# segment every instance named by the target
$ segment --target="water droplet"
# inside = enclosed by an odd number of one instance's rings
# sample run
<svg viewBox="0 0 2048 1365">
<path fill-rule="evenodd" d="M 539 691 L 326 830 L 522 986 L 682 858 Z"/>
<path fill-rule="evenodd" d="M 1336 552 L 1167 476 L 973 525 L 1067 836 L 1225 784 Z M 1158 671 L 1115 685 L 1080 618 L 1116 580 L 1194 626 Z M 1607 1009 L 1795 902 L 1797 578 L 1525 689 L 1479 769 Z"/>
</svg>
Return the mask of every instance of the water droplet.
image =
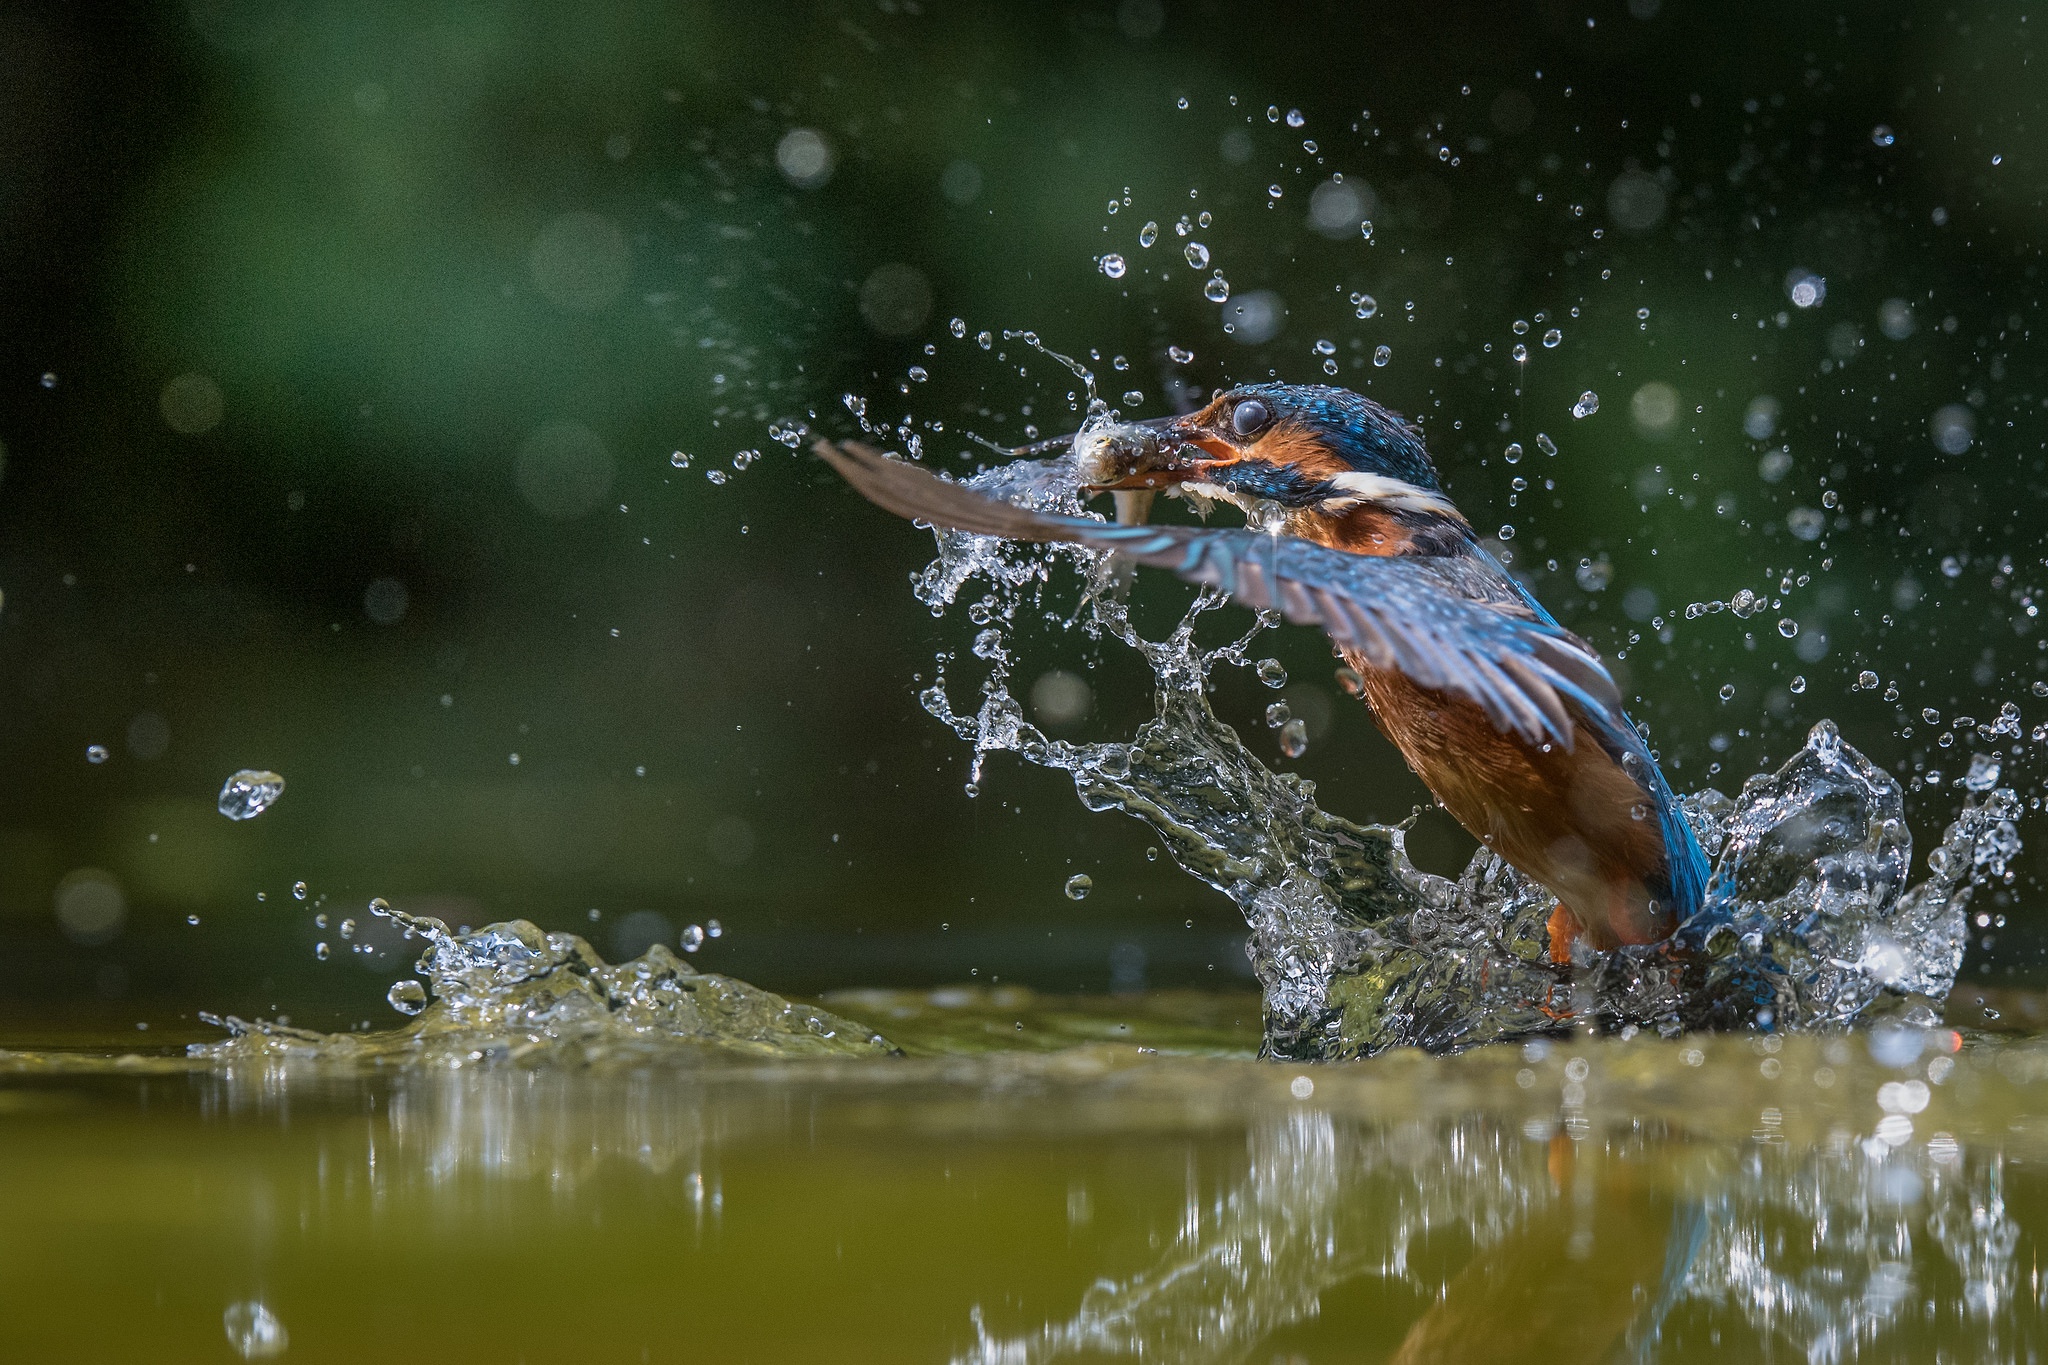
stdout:
<svg viewBox="0 0 2048 1365">
<path fill-rule="evenodd" d="M 1361 220 L 1360 227 L 1362 238 L 1370 242 L 1374 234 L 1374 223 L 1369 219 Z"/>
<path fill-rule="evenodd" d="M 420 982 L 409 980 L 401 980 L 391 985 L 386 997 L 391 1007 L 401 1014 L 412 1016 L 422 1013 L 427 1001 L 427 994 Z"/>
<path fill-rule="evenodd" d="M 1518 363 L 1525 363 L 1528 357 L 1527 347 L 1521 343 L 1516 343 L 1511 350 L 1511 358 Z"/>
<path fill-rule="evenodd" d="M 1281 186 L 1276 183 L 1268 186 L 1269 199 L 1277 200 L 1283 197 L 1283 191 Z"/>
<path fill-rule="evenodd" d="M 1177 364 L 1185 364 L 1191 362 L 1194 358 L 1194 352 L 1176 345 L 1168 347 L 1168 357 Z"/>
<path fill-rule="evenodd" d="M 673 467 L 680 469 L 687 469 L 691 463 L 691 456 L 682 450 L 675 450 L 671 456 L 671 463 Z"/>
<path fill-rule="evenodd" d="M 343 918 L 338 927 L 339 936 L 345 940 L 353 939 L 357 926 L 353 918 Z"/>
<path fill-rule="evenodd" d="M 1722 686 L 1719 690 L 1718 695 L 1723 702 L 1729 701 L 1734 697 L 1736 690 L 1735 686 L 1731 683 Z"/>
<path fill-rule="evenodd" d="M 907 370 L 907 377 L 914 382 L 926 382 L 929 378 L 928 372 L 924 367 L 913 365 Z"/>
<path fill-rule="evenodd" d="M 58 377 L 55 372 L 44 372 L 41 377 L 41 385 L 46 389 L 54 389 L 58 381 Z"/>
<path fill-rule="evenodd" d="M 246 1359 L 267 1359 L 281 1355 L 288 1346 L 289 1334 L 277 1317 L 260 1301 L 251 1300 L 230 1305 L 223 1314 L 223 1326 L 228 1342 L 236 1353 Z"/>
<path fill-rule="evenodd" d="M 693 953 L 699 950 L 706 939 L 705 929 L 696 924 L 690 924 L 683 929 L 680 936 L 680 945 L 685 952 Z"/>
<path fill-rule="evenodd" d="M 1218 275 L 1206 282 L 1203 291 L 1205 297 L 1212 302 L 1220 303 L 1226 301 L 1230 295 L 1230 287 L 1228 283 L 1222 276 Z"/>
<path fill-rule="evenodd" d="M 109 751 L 105 746 L 98 744 L 90 744 L 85 751 L 89 763 L 97 765 L 106 762 L 109 756 Z"/>
<path fill-rule="evenodd" d="M 1350 295 L 1350 300 L 1355 309 L 1355 315 L 1361 319 L 1369 319 L 1376 315 L 1378 307 L 1376 300 L 1369 294 L 1358 292 Z"/>
<path fill-rule="evenodd" d="M 1299 128 L 1305 125 L 1305 117 L 1299 109 L 1290 109 L 1285 116 L 1286 125 L 1292 128 Z"/>
<path fill-rule="evenodd" d="M 1875 671 L 1865 669 L 1858 673 L 1857 686 L 1863 690 L 1875 690 L 1880 682 L 1879 676 Z"/>
<path fill-rule="evenodd" d="M 993 337 L 991 332 L 984 330 L 977 334 L 975 339 L 978 346 L 985 351 L 990 350 L 993 342 Z"/>
<path fill-rule="evenodd" d="M 949 323 L 949 331 L 956 338 L 964 338 L 967 330 L 964 319 L 955 316 Z"/>
<path fill-rule="evenodd" d="M 1807 680 L 1802 676 L 1795 675 L 1788 684 L 1789 691 L 1794 694 L 1803 694 L 1807 687 Z"/>
<path fill-rule="evenodd" d="M 1871 140 L 1874 145 L 1883 148 L 1887 148 L 1895 145 L 1896 137 L 1894 130 L 1887 124 L 1878 124 L 1872 129 Z"/>
<path fill-rule="evenodd" d="M 1390 346 L 1382 344 L 1376 347 L 1373 356 L 1373 364 L 1377 367 L 1384 367 L 1390 362 L 1392 354 Z"/>
<path fill-rule="evenodd" d="M 1801 269 L 1795 269 L 1788 278 L 1786 286 L 1788 296 L 1797 308 L 1806 309 L 1816 306 L 1824 300 L 1826 292 L 1826 282 L 1824 278 Z"/>
<path fill-rule="evenodd" d="M 723 927 L 719 919 L 713 918 L 706 921 L 705 928 L 706 936 L 711 939 L 717 939 L 723 936 Z"/>
<path fill-rule="evenodd" d="M 1304 754 L 1308 745 L 1306 722 L 1299 718 L 1289 720 L 1280 728 L 1278 738 L 1279 749 L 1284 756 L 1291 759 L 1298 758 Z"/>
<path fill-rule="evenodd" d="M 1148 862 L 1156 862 L 1160 855 L 1160 850 L 1155 846 L 1148 846 L 1145 851 L 1145 856 Z"/>
<path fill-rule="evenodd" d="M 1922 709 L 1921 716 L 1923 722 L 1931 725 L 1939 722 L 1940 714 L 1938 710 L 1931 707 Z"/>
<path fill-rule="evenodd" d="M 1141 405 L 1144 400 L 1144 394 L 1138 390 L 1127 390 L 1121 396 L 1122 403 L 1127 407 L 1135 407 Z"/>
<path fill-rule="evenodd" d="M 1112 279 L 1122 278 L 1126 272 L 1127 266 L 1124 257 L 1116 253 L 1110 253 L 1103 256 L 1100 260 L 1099 265 L 1103 274 Z"/>
<path fill-rule="evenodd" d="M 265 770 L 242 769 L 233 774 L 221 788 L 217 801 L 219 813 L 232 820 L 241 821 L 251 819 L 263 813 L 282 794 L 286 781 L 278 774 Z"/>
<path fill-rule="evenodd" d="M 325 961 L 329 959 L 331 955 L 330 947 L 325 941 L 315 943 L 314 952 L 317 960 Z"/>
<path fill-rule="evenodd" d="M 1511 325 L 1511 329 L 1512 333 L 1518 336 L 1527 334 L 1529 328 L 1529 324 L 1526 320 L 1520 319 L 1516 319 Z"/>
<path fill-rule="evenodd" d="M 1336 345 L 1333 341 L 1326 339 L 1317 339 L 1312 348 L 1315 354 L 1323 356 L 1334 355 L 1337 349 Z"/>
<path fill-rule="evenodd" d="M 291 888 L 292 895 L 296 900 L 303 901 L 307 899 L 309 892 L 308 884 L 303 881 L 296 881 Z"/>
<path fill-rule="evenodd" d="M 1511 442 L 1505 449 L 1503 459 L 1509 464 L 1518 464 L 1524 456 L 1524 448 L 1517 442 Z"/>
<path fill-rule="evenodd" d="M 1207 268 L 1210 260 L 1210 253 L 1204 244 L 1194 241 L 1189 241 L 1184 248 L 1184 254 L 1190 266 L 1197 269 Z"/>
<path fill-rule="evenodd" d="M 1562 331 L 1556 328 L 1550 328 L 1542 335 L 1542 345 L 1546 348 L 1554 348 L 1562 342 Z"/>
<path fill-rule="evenodd" d="M 1599 399 L 1597 393 L 1588 389 L 1580 397 L 1571 409 L 1572 415 L 1576 418 L 1582 419 L 1596 413 L 1599 407 Z"/>
<path fill-rule="evenodd" d="M 1553 457 L 1557 455 L 1558 449 L 1554 442 L 1544 433 L 1539 432 L 1535 441 L 1538 448 L 1547 456 Z"/>
<path fill-rule="evenodd" d="M 706 479 L 715 486 L 723 486 L 728 480 L 728 476 L 725 471 L 713 468 L 706 471 Z"/>
<path fill-rule="evenodd" d="M 1516 533 L 1516 528 L 1511 524 L 1503 524 L 1499 529 L 1497 535 L 1500 540 L 1505 541 L 1512 540 Z"/>
<path fill-rule="evenodd" d="M 1798 635 L 1800 627 L 1797 622 L 1789 618 L 1781 618 L 1777 624 L 1778 633 L 1783 637 L 1789 639 Z"/>
<path fill-rule="evenodd" d="M 1078 873 L 1070 877 L 1064 885 L 1064 893 L 1069 900 L 1080 901 L 1087 897 L 1093 886 L 1092 878 L 1086 874 Z"/>
<path fill-rule="evenodd" d="M 1149 248 L 1156 243 L 1159 233 L 1159 228 L 1156 221 L 1148 221 L 1142 228 L 1139 235 L 1140 247 Z"/>
<path fill-rule="evenodd" d="M 1655 812 L 1655 807 L 1647 802 L 1639 802 L 1632 805 L 1629 813 L 1632 820 L 1641 821 L 1649 819 Z"/>
<path fill-rule="evenodd" d="M 1268 728 L 1278 729 L 1293 719 L 1290 707 L 1283 701 L 1277 701 L 1267 706 L 1264 713 L 1265 722 Z"/>
</svg>

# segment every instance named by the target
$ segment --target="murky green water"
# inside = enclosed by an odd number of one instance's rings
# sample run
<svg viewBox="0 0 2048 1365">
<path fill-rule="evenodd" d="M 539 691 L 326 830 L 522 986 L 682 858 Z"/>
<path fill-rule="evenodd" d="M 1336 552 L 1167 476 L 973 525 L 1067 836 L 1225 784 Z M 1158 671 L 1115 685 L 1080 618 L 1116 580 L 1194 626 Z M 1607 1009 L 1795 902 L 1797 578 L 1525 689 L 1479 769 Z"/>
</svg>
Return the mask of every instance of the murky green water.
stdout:
<svg viewBox="0 0 2048 1365">
<path fill-rule="evenodd" d="M 1257 999 L 1193 994 L 1070 1000 L 964 991 L 843 994 L 830 1008 L 886 1031 L 909 1056 L 784 1061 L 693 1046 L 610 1065 L 482 1059 L 442 1066 L 121 1056 L 93 1049 L 8 1053 L 0 1080 L 0 1357 L 24 1360 L 428 1359 L 454 1361 L 1182 1361 L 2031 1360 L 2044 1341 L 2039 1245 L 2048 1216 L 2048 1046 L 1955 1033 L 1541 1042 L 1434 1059 L 1411 1053 L 1309 1068 L 1256 1062 Z"/>
</svg>

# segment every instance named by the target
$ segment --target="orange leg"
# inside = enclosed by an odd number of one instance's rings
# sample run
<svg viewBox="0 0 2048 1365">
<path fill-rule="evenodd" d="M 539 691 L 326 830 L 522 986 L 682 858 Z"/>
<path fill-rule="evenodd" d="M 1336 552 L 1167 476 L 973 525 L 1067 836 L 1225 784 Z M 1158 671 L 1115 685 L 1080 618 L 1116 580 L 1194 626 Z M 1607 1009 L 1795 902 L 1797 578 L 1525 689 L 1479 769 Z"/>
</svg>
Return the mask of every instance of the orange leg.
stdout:
<svg viewBox="0 0 2048 1365">
<path fill-rule="evenodd" d="M 1560 901 L 1554 909 L 1547 923 L 1550 959 L 1553 964 L 1564 965 L 1572 961 L 1572 945 L 1584 932 L 1576 915 Z"/>
</svg>

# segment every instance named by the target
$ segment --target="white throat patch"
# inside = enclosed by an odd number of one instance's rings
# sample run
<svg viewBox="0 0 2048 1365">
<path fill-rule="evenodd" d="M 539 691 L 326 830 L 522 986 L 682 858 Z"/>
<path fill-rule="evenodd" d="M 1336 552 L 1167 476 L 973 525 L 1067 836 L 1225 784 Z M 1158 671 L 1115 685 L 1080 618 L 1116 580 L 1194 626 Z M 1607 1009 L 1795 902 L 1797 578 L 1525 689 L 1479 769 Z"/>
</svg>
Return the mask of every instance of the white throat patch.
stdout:
<svg viewBox="0 0 2048 1365">
<path fill-rule="evenodd" d="M 1339 491 L 1318 504 L 1319 510 L 1329 513 L 1341 512 L 1369 503 L 1396 509 L 1427 512 L 1463 520 L 1462 516 L 1443 495 L 1391 476 L 1362 472 L 1348 472 L 1333 476 L 1327 481 Z"/>
</svg>

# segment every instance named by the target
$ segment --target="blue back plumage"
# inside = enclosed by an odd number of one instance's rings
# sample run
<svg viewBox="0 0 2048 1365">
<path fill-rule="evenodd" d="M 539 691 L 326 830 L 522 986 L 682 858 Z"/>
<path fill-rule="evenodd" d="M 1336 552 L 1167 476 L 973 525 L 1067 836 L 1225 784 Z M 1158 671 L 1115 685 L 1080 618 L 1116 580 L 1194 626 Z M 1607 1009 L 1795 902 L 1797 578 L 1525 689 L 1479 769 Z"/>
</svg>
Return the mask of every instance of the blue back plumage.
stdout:
<svg viewBox="0 0 2048 1365">
<path fill-rule="evenodd" d="M 1402 417 L 1350 390 L 1330 386 L 1264 383 L 1241 386 L 1232 392 L 1258 397 L 1279 413 L 1315 425 L 1329 450 L 1362 472 L 1384 474 L 1431 491 L 1441 491 L 1437 475 L 1420 435 Z"/>
</svg>

